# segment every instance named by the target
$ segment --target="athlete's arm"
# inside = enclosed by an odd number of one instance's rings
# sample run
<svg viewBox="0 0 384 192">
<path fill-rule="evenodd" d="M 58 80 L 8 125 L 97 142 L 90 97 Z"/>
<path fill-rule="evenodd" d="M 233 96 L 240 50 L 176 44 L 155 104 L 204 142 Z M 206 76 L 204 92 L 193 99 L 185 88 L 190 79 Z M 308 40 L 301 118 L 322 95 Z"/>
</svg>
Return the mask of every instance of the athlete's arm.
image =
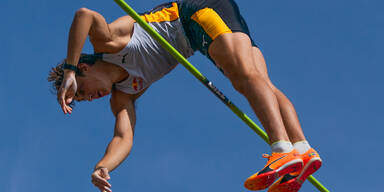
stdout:
<svg viewBox="0 0 384 192">
<path fill-rule="evenodd" d="M 106 150 L 104 155 L 102 159 L 98 162 L 92 175 L 92 183 L 102 191 L 102 192 L 107 191 L 109 192 L 111 185 L 106 181 L 110 179 L 109 172 L 113 170 L 119 166 L 129 154 L 131 150 L 133 142 L 134 129 L 136 118 L 134 105 L 135 95 L 130 95 L 114 89 L 112 92 L 112 94 L 110 102 L 112 111 L 116 118 L 115 122 L 114 135 Z"/>
<path fill-rule="evenodd" d="M 128 42 L 133 29 L 132 25 L 133 21 L 130 17 L 126 16 L 120 18 L 110 24 L 106 22 L 103 16 L 96 12 L 85 8 L 80 8 L 75 14 L 69 33 L 66 63 L 76 66 L 79 60 L 81 52 L 88 34 L 93 45 L 95 52 L 107 52 L 112 53 L 120 51 Z M 69 70 L 65 70 L 62 86 L 58 92 L 58 100 L 62 108 L 64 113 L 71 113 L 72 109 L 68 105 L 73 99 L 74 95 L 67 95 L 67 90 L 72 89 L 75 94 L 77 88 L 74 71 Z"/>
<path fill-rule="evenodd" d="M 111 171 L 117 167 L 128 155 L 131 149 L 133 142 L 134 129 L 136 118 L 135 114 L 134 101 L 134 95 L 129 95 L 117 90 L 113 90 L 112 95 L 110 102 L 112 111 L 116 118 L 115 122 L 114 135 L 105 152 L 104 156 L 99 163 L 97 163 L 96 167 L 104 167 Z"/>
<path fill-rule="evenodd" d="M 88 35 L 90 36 L 90 39 L 95 39 L 96 41 L 100 41 L 109 42 L 113 40 L 111 31 L 108 24 L 105 20 L 103 16 L 96 12 L 86 8 L 81 8 L 76 11 L 70 30 L 69 34 L 67 54 L 67 63 L 74 64 L 72 65 L 77 65 L 83 46 Z"/>
<path fill-rule="evenodd" d="M 108 27 L 108 25 L 103 17 L 98 13 L 85 8 L 82 8 L 77 11 L 76 12 L 69 32 L 67 52 L 66 63 L 72 65 L 77 66 L 83 46 L 88 35 L 98 37 L 97 39 L 105 39 L 106 41 L 110 40 L 112 36 Z M 64 76 L 63 81 L 61 87 L 58 92 L 58 100 L 61 106 L 64 113 L 71 113 L 72 109 L 68 105 L 73 99 L 74 95 L 68 95 L 66 90 L 71 89 L 73 93 L 76 93 L 77 87 L 75 76 L 75 72 L 70 70 L 64 70 Z"/>
</svg>

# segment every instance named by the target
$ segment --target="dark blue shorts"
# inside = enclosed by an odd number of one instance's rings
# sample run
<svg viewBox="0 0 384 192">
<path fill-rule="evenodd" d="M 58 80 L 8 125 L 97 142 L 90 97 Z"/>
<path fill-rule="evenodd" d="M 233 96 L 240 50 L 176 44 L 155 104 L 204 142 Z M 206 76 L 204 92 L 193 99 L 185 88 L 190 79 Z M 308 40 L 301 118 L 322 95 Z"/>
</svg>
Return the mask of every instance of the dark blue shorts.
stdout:
<svg viewBox="0 0 384 192">
<path fill-rule="evenodd" d="M 178 0 L 180 19 L 184 29 L 193 50 L 199 50 L 203 54 L 209 57 L 208 48 L 212 41 L 220 35 L 225 33 L 242 32 L 248 35 L 251 40 L 253 46 L 257 47 L 257 46 L 252 39 L 247 25 L 244 19 L 241 15 L 238 6 L 233 0 Z"/>
</svg>

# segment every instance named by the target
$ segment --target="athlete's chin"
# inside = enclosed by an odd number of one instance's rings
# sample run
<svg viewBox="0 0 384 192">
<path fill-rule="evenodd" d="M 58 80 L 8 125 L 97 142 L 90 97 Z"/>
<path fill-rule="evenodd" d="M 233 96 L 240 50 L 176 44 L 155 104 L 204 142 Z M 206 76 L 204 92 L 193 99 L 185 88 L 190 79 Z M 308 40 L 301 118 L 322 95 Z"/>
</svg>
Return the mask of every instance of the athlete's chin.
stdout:
<svg viewBox="0 0 384 192">
<path fill-rule="evenodd" d="M 100 98 L 103 97 L 104 97 L 110 94 L 112 92 L 109 90 L 102 90 L 98 92 L 98 94 Z"/>
</svg>

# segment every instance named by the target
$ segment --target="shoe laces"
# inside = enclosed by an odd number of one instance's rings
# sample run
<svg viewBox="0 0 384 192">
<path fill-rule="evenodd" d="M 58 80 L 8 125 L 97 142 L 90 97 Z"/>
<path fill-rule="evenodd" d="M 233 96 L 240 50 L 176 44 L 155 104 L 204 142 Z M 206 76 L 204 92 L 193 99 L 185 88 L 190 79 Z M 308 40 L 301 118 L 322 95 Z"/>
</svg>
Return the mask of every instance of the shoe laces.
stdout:
<svg viewBox="0 0 384 192">
<path fill-rule="evenodd" d="M 266 154 L 262 154 L 263 159 L 264 158 L 267 158 L 269 160 L 272 156 L 273 155 Z"/>
</svg>

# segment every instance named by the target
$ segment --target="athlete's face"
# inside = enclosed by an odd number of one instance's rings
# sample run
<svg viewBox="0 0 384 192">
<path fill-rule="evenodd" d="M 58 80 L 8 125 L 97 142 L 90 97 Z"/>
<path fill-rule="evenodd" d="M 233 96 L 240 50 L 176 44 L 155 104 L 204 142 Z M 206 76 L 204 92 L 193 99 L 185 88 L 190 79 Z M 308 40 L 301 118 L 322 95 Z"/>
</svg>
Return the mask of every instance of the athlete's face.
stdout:
<svg viewBox="0 0 384 192">
<path fill-rule="evenodd" d="M 77 91 L 74 98 L 75 100 L 80 101 L 86 100 L 91 101 L 94 99 L 97 99 L 107 95 L 111 92 L 112 88 L 112 84 L 108 79 L 102 78 L 106 76 L 99 74 L 101 73 L 93 68 L 93 67 L 86 64 L 80 63 L 78 66 L 79 68 L 82 72 L 83 76 L 78 76 L 76 77 L 77 85 Z"/>
</svg>

